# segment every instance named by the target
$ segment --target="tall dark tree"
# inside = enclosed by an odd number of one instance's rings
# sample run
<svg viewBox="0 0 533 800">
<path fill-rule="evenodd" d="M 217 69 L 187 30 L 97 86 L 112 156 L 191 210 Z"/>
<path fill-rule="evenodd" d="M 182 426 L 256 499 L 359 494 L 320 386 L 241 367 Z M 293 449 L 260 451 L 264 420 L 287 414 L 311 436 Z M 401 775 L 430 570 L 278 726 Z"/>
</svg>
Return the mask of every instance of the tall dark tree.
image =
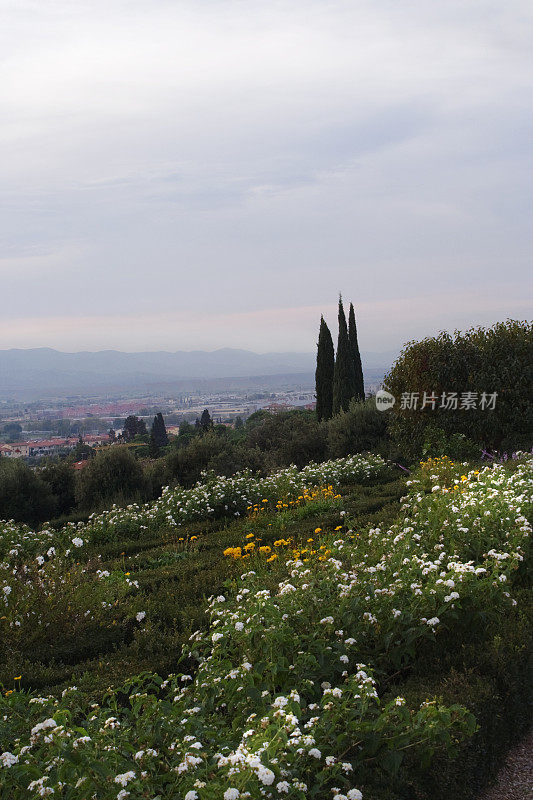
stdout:
<svg viewBox="0 0 533 800">
<path fill-rule="evenodd" d="M 334 367 L 335 362 L 334 353 L 334 347 L 330 331 L 322 316 L 321 319 L 317 350 L 317 361 L 315 377 L 316 389 L 316 412 L 319 421 L 331 419 L 333 412 L 333 389 Z"/>
<path fill-rule="evenodd" d="M 350 401 L 356 394 L 356 384 L 354 364 L 351 351 L 345 314 L 341 297 L 340 296 L 338 313 L 339 329 L 337 349 L 334 371 L 333 386 L 333 414 L 335 415 L 348 409 Z"/>
<path fill-rule="evenodd" d="M 158 448 L 164 447 L 168 445 L 168 437 L 164 420 L 161 412 L 158 412 L 154 418 L 151 430 L 151 437 L 153 437 Z"/>
<path fill-rule="evenodd" d="M 365 400 L 364 379 L 361 359 L 358 342 L 356 322 L 353 303 L 350 304 L 348 330 L 349 340 L 354 366 L 355 374 L 355 399 L 361 402 Z"/>
<path fill-rule="evenodd" d="M 199 426 L 202 432 L 206 432 L 213 427 L 213 423 L 208 409 L 204 409 L 201 416 L 199 420 Z"/>
<path fill-rule="evenodd" d="M 155 459 L 159 457 L 160 452 L 160 448 L 157 441 L 156 436 L 154 432 L 154 427 L 153 425 L 150 432 L 149 445 L 148 453 L 149 457 Z"/>
</svg>

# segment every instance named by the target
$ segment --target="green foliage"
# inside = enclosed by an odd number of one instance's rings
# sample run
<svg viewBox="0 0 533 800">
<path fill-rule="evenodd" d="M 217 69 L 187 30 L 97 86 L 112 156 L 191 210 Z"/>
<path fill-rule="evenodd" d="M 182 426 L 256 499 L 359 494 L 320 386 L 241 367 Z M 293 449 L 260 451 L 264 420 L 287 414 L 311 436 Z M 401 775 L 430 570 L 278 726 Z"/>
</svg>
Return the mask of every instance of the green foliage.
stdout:
<svg viewBox="0 0 533 800">
<path fill-rule="evenodd" d="M 316 391 L 316 412 L 318 421 L 326 420 L 330 419 L 333 413 L 333 386 L 334 368 L 335 360 L 333 343 L 330 331 L 322 316 L 321 318 L 319 336 L 317 350 L 317 360 L 315 377 Z"/>
<path fill-rule="evenodd" d="M 243 539 L 252 521 L 242 521 L 225 530 L 206 529 L 199 541 L 161 543 L 158 551 L 147 540 L 133 550 L 115 542 L 115 568 L 106 570 L 76 543 L 77 561 L 87 560 L 58 590 L 60 638 L 53 641 L 55 584 L 71 565 L 51 557 L 41 565 L 28 565 L 31 579 L 14 582 L 5 602 L 10 621 L 29 612 L 35 629 L 41 611 L 35 594 L 42 583 L 44 631 L 31 631 L 32 621 L 24 622 L 47 661 L 39 667 L 42 680 L 55 669 L 43 643 L 67 658 L 62 637 L 83 656 L 82 644 L 100 638 L 101 656 L 91 663 L 91 673 L 77 672 L 66 691 L 31 699 L 15 677 L 24 670 L 10 658 L 9 696 L 0 698 L 4 750 L 14 753 L 2 774 L 6 796 L 18 800 L 27 797 L 30 782 L 45 777 L 44 785 L 69 796 L 114 800 L 124 782 L 131 793 L 169 800 L 195 790 L 200 800 L 216 800 L 231 786 L 257 800 L 285 778 L 293 797 L 331 797 L 333 792 L 376 800 L 423 798 L 473 800 L 477 777 L 498 757 L 512 730 L 504 704 L 510 701 L 512 721 L 525 718 L 526 653 L 529 628 L 525 569 L 532 508 L 527 496 L 532 466 L 526 458 L 511 469 L 501 466 L 467 473 L 458 490 L 446 491 L 438 484 L 426 495 L 414 479 L 398 520 L 387 527 L 362 529 L 356 518 L 335 506 L 337 521 L 322 537 L 324 557 L 309 551 L 308 533 L 311 520 L 299 520 L 299 551 L 270 563 L 258 556 L 233 566 L 220 560 L 220 550 L 239 533 Z M 101 691 L 143 658 L 148 664 L 167 663 L 171 674 L 164 678 L 140 671 L 113 690 Z M 83 608 L 95 615 L 96 622 L 83 620 Z M 10 641 L 16 641 L 17 630 L 8 626 Z M 206 605 L 202 592 L 214 595 Z M 171 661 L 181 642 L 184 650 Z"/>
<path fill-rule="evenodd" d="M 197 425 L 202 432 L 206 433 L 213 427 L 213 423 L 208 409 L 204 409 L 198 421 L 197 419 Z"/>
<path fill-rule="evenodd" d="M 141 465 L 127 447 L 121 446 L 115 446 L 99 452 L 79 474 L 76 489 L 76 500 L 81 508 L 93 509 L 107 507 L 113 503 L 126 503 L 144 497 L 147 489 L 146 481 Z"/>
<path fill-rule="evenodd" d="M 342 410 L 347 411 L 351 400 L 356 394 L 356 379 L 353 353 L 350 344 L 347 325 L 341 297 L 339 300 L 338 319 L 339 325 L 338 340 L 334 371 L 333 386 L 333 415 L 337 414 Z"/>
<path fill-rule="evenodd" d="M 18 522 L 28 522 L 33 525 L 46 520 L 54 511 L 54 498 L 49 484 L 37 473 L 19 459 L 13 459 L 1 458 L 0 463 L 0 519 L 12 519 Z"/>
<path fill-rule="evenodd" d="M 157 448 L 162 448 L 168 446 L 168 437 L 164 420 L 162 415 L 159 411 L 154 418 L 151 430 L 151 440 L 153 440 Z"/>
<path fill-rule="evenodd" d="M 127 441 L 131 441 L 137 436 L 145 436 L 147 433 L 145 421 L 134 415 L 129 415 L 126 419 L 124 423 L 122 436 Z"/>
<path fill-rule="evenodd" d="M 2 433 L 12 439 L 19 436 L 22 431 L 22 427 L 19 423 L 13 422 L 9 422 L 4 425 L 2 429 Z"/>
<path fill-rule="evenodd" d="M 52 513 L 56 517 L 70 513 L 74 507 L 76 502 L 75 493 L 75 475 L 74 471 L 68 462 L 57 460 L 46 463 L 38 472 L 39 477 L 47 484 L 53 496 L 53 508 Z"/>
<path fill-rule="evenodd" d="M 343 457 L 351 454 L 369 451 L 378 452 L 383 455 L 387 454 L 388 446 L 387 419 L 385 414 L 377 409 L 373 397 L 363 403 L 352 400 L 347 411 L 340 413 L 329 421 L 327 428 L 329 456 L 333 458 Z"/>
<path fill-rule="evenodd" d="M 355 400 L 363 402 L 365 398 L 364 378 L 361 359 L 358 342 L 355 314 L 353 303 L 350 303 L 348 330 L 349 341 L 354 364 L 355 378 L 355 392 L 354 396 Z"/>
<path fill-rule="evenodd" d="M 442 333 L 436 337 L 409 343 L 385 379 L 385 388 L 395 396 L 397 401 L 391 412 L 391 435 L 405 456 L 411 459 L 420 457 L 427 437 L 426 430 L 429 424 L 443 431 L 446 437 L 462 434 L 481 448 L 500 451 L 527 450 L 531 445 L 531 433 L 533 426 L 533 327 L 532 323 L 509 320 L 487 329 L 481 328 L 472 329 L 463 334 L 457 332 L 453 335 Z M 473 409 L 448 410 L 439 408 L 442 392 L 457 392 L 459 399 L 464 392 L 475 392 L 479 401 L 483 393 L 498 393 L 494 410 Z M 403 393 L 418 392 L 421 400 L 424 392 L 435 394 L 438 398 L 435 409 L 430 408 L 411 410 L 401 408 L 400 399 Z"/>
<path fill-rule="evenodd" d="M 264 470 L 269 471 L 294 464 L 300 468 L 312 461 L 319 462 L 324 460 L 327 454 L 326 435 L 326 428 L 318 422 L 315 415 L 310 412 L 304 413 L 296 411 L 276 414 L 267 414 L 255 419 L 253 425 L 247 426 L 247 443 L 250 448 L 255 448 L 262 453 Z"/>
<path fill-rule="evenodd" d="M 422 455 L 424 458 L 431 457 L 440 457 L 446 455 L 455 460 L 467 460 L 472 459 L 479 455 L 479 447 L 462 433 L 458 432 L 446 435 L 445 431 L 431 423 L 426 426 L 424 433 L 424 440 L 422 448 Z"/>
</svg>

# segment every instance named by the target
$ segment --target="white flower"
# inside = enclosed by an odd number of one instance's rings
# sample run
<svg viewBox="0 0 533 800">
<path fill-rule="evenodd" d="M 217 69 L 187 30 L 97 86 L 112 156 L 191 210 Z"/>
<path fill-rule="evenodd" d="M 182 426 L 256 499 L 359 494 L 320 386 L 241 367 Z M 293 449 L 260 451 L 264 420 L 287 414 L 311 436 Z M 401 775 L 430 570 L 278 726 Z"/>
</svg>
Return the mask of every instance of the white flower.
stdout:
<svg viewBox="0 0 533 800">
<path fill-rule="evenodd" d="M 74 537 L 76 538 L 72 539 L 72 543 L 75 547 L 79 547 L 83 546 L 84 542 L 83 539 L 82 539 L 78 537 Z"/>
<path fill-rule="evenodd" d="M 124 789 L 122 789 L 118 792 L 117 796 L 117 800 L 123 800 L 130 795 L 130 794 L 131 793 Z"/>
<path fill-rule="evenodd" d="M 7 751 L 0 754 L 0 762 L 3 766 L 8 768 L 17 763 L 19 759 L 18 760 L 18 756 L 17 756 Z"/>
<path fill-rule="evenodd" d="M 31 736 L 38 734 L 40 731 L 51 728 L 57 728 L 57 723 L 53 718 L 49 718 L 44 721 L 38 724 L 31 729 Z"/>
<path fill-rule="evenodd" d="M 136 773 L 133 771 L 129 771 L 122 774 L 115 775 L 114 782 L 123 786 L 126 786 L 129 782 L 135 778 Z"/>
<path fill-rule="evenodd" d="M 229 788 L 225 791 L 223 796 L 225 800 L 237 800 L 238 797 L 239 799 L 240 794 L 239 790 L 235 788 L 230 788 Z"/>
<path fill-rule="evenodd" d="M 7 596 L 11 593 L 12 589 L 11 587 L 6 585 L 6 586 L 3 587 L 3 591 L 6 596 Z"/>
<path fill-rule="evenodd" d="M 427 625 L 433 627 L 434 627 L 440 623 L 440 622 L 439 618 L 435 617 L 428 620 L 427 621 Z"/>
<path fill-rule="evenodd" d="M 145 611 L 141 611 L 136 613 L 136 620 L 139 622 L 143 621 L 146 616 L 146 612 Z"/>
<path fill-rule="evenodd" d="M 288 782 L 286 781 L 280 781 L 276 786 L 278 793 L 288 793 L 290 786 Z"/>
<path fill-rule="evenodd" d="M 360 790 L 354 788 L 352 789 L 351 789 L 347 792 L 347 796 L 349 800 L 362 800 L 363 796 Z"/>
<path fill-rule="evenodd" d="M 235 630 L 239 632 L 241 632 L 244 628 L 244 624 L 241 622 L 236 622 L 235 626 Z"/>
<path fill-rule="evenodd" d="M 219 632 L 215 632 L 212 636 L 211 638 L 213 643 L 215 643 L 221 639 L 223 638 L 223 634 Z"/>
<path fill-rule="evenodd" d="M 197 800 L 198 796 L 198 793 L 194 790 L 189 790 L 185 795 L 184 800 Z"/>
<path fill-rule="evenodd" d="M 321 751 L 316 748 L 311 748 L 313 749 L 309 750 L 308 755 L 317 759 L 321 759 Z"/>
<path fill-rule="evenodd" d="M 275 775 L 273 771 L 261 765 L 258 769 L 257 775 L 260 781 L 265 785 L 271 785 L 275 779 Z"/>
</svg>

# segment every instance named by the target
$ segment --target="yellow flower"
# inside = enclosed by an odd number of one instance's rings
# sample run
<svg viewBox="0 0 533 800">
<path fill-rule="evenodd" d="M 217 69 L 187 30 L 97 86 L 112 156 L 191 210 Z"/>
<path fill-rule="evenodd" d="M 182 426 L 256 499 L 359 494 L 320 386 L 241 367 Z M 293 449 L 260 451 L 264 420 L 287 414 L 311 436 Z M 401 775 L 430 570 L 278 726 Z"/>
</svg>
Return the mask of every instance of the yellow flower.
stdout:
<svg viewBox="0 0 533 800">
<path fill-rule="evenodd" d="M 248 533 L 250 534 L 247 534 L 245 538 L 249 539 L 254 537 L 254 534 L 252 533 Z"/>
<path fill-rule="evenodd" d="M 277 554 L 272 554 L 267 560 L 267 562 L 271 562 L 276 559 L 278 558 Z"/>
<path fill-rule="evenodd" d="M 336 527 L 335 530 L 336 531 L 337 531 L 341 530 L 343 526 L 341 525 L 340 525 Z"/>
<path fill-rule="evenodd" d="M 315 532 L 315 534 L 321 533 L 322 531 L 323 530 L 319 527 L 317 528 L 316 528 L 314 532 Z"/>
<path fill-rule="evenodd" d="M 194 535 L 190 537 L 190 541 L 196 540 L 199 537 L 195 535 Z"/>
<path fill-rule="evenodd" d="M 310 543 L 314 541 L 313 538 L 308 538 L 307 541 L 307 543 Z"/>
<path fill-rule="evenodd" d="M 130 574 L 130 572 L 126 572 L 125 575 L 125 576 L 129 576 Z"/>
<path fill-rule="evenodd" d="M 268 546 L 262 546 L 259 548 L 259 552 L 266 554 L 271 552 L 271 548 Z"/>
</svg>

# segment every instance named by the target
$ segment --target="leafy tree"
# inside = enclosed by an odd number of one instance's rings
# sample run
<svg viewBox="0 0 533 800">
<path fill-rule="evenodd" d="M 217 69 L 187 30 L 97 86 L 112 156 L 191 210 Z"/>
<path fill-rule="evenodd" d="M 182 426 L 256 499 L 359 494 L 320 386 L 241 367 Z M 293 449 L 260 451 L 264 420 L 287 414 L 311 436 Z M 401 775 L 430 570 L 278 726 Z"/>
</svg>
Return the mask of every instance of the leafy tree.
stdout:
<svg viewBox="0 0 533 800">
<path fill-rule="evenodd" d="M 323 317 L 321 317 L 317 354 L 317 361 L 315 377 L 316 391 L 316 409 L 317 417 L 319 421 L 331 419 L 333 411 L 333 383 L 335 359 L 334 354 L 334 347 L 330 331 Z"/>
<path fill-rule="evenodd" d="M 365 398 L 364 378 L 361 359 L 358 342 L 356 322 L 353 303 L 350 303 L 349 316 L 349 322 L 348 333 L 354 366 L 355 376 L 355 400 L 363 402 Z"/>
<path fill-rule="evenodd" d="M 123 430 L 123 437 L 128 441 L 133 440 L 137 435 L 144 436 L 147 434 L 145 421 L 134 415 L 130 415 L 125 419 Z"/>
<path fill-rule="evenodd" d="M 19 423 L 13 422 L 9 422 L 3 426 L 2 432 L 11 438 L 18 437 L 22 432 L 22 427 Z"/>
<path fill-rule="evenodd" d="M 50 487 L 35 470 L 30 469 L 21 459 L 15 459 L 1 458 L 0 463 L 0 519 L 12 519 L 18 522 L 23 522 L 33 525 L 44 521 L 50 518 L 54 511 L 54 499 Z"/>
<path fill-rule="evenodd" d="M 474 328 L 462 333 L 456 331 L 453 336 L 445 332 L 418 342 L 409 342 L 385 378 L 384 387 L 397 398 L 390 415 L 390 433 L 406 458 L 415 459 L 422 455 L 424 447 L 435 439 L 435 434 L 427 431 L 428 425 L 440 432 L 438 436 L 452 437 L 456 434 L 462 434 L 481 448 L 500 451 L 530 448 L 533 423 L 533 322 L 508 320 L 487 328 Z M 475 407 L 460 408 L 468 392 L 475 402 Z M 416 397 L 416 408 L 410 408 L 411 402 L 402 403 L 402 394 L 405 398 Z M 452 392 L 457 397 L 457 406 L 449 399 Z M 496 393 L 494 408 L 489 397 Z M 435 396 L 434 403 L 428 401 L 428 397 Z"/>
<path fill-rule="evenodd" d="M 53 497 L 53 515 L 57 517 L 71 512 L 75 505 L 75 473 L 70 463 L 64 460 L 60 461 L 53 461 L 49 460 L 38 472 L 39 476 L 49 488 Z"/>
<path fill-rule="evenodd" d="M 81 435 L 74 449 L 70 451 L 68 458 L 69 462 L 73 462 L 82 461 L 90 459 L 94 457 L 96 451 L 89 445 L 83 442 Z"/>
<path fill-rule="evenodd" d="M 179 427 L 179 431 L 177 439 L 176 438 L 175 443 L 179 448 L 185 446 L 193 439 L 196 434 L 195 428 L 190 422 L 186 420 L 182 420 Z"/>
<path fill-rule="evenodd" d="M 242 430 L 244 427 L 244 423 L 241 416 L 237 416 L 235 420 L 234 426 L 235 430 Z"/>
<path fill-rule="evenodd" d="M 158 448 L 164 447 L 168 445 L 168 437 L 164 420 L 162 415 L 159 411 L 154 418 L 151 430 L 151 438 L 153 438 Z"/>
<path fill-rule="evenodd" d="M 146 489 L 146 484 L 141 463 L 137 461 L 128 448 L 124 446 L 114 446 L 103 450 L 96 455 L 83 470 L 78 473 L 78 481 L 76 487 L 76 498 L 80 508 L 90 510 L 108 508 L 112 503 L 125 504 L 137 499 L 142 499 Z"/>
<path fill-rule="evenodd" d="M 356 381 L 354 363 L 349 340 L 347 325 L 342 300 L 340 296 L 338 314 L 339 328 L 337 350 L 334 370 L 333 387 L 333 414 L 337 414 L 342 410 L 346 411 L 352 398 L 356 395 Z"/>
</svg>

